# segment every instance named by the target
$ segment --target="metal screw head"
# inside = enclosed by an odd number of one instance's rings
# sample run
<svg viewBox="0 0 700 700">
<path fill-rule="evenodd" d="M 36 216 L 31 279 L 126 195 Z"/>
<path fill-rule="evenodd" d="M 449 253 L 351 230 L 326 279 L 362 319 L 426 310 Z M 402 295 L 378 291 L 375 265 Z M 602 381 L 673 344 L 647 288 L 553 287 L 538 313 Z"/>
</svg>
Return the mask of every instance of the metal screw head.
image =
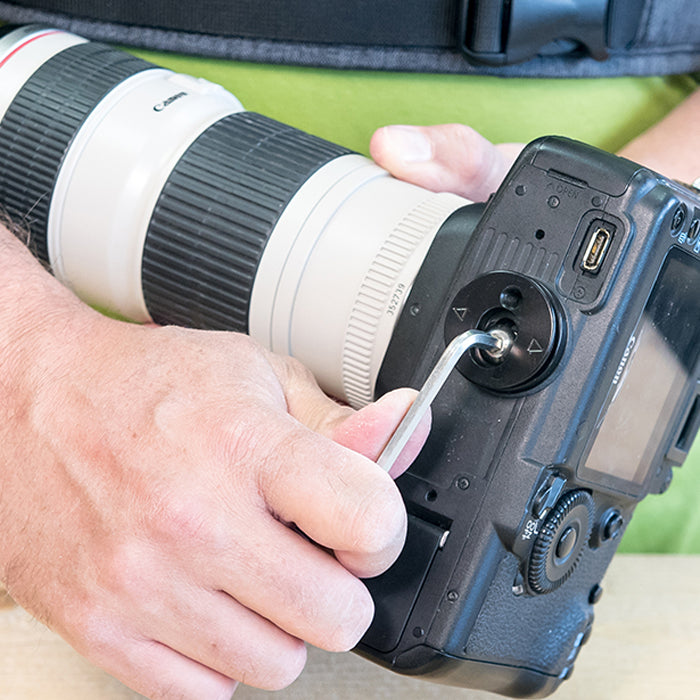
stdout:
<svg viewBox="0 0 700 700">
<path fill-rule="evenodd" d="M 515 341 L 515 337 L 504 328 L 494 328 L 491 333 L 499 342 L 499 346 L 494 349 L 490 349 L 482 351 L 494 360 L 501 360 L 507 356 L 511 349 Z"/>
<path fill-rule="evenodd" d="M 507 310 L 511 311 L 515 311 L 522 301 L 522 294 L 517 287 L 512 286 L 504 289 L 501 293 L 499 299 L 500 305 Z"/>
<path fill-rule="evenodd" d="M 455 483 L 458 489 L 462 490 L 466 490 L 470 487 L 470 483 L 469 479 L 465 476 L 461 476 L 456 479 Z"/>
</svg>

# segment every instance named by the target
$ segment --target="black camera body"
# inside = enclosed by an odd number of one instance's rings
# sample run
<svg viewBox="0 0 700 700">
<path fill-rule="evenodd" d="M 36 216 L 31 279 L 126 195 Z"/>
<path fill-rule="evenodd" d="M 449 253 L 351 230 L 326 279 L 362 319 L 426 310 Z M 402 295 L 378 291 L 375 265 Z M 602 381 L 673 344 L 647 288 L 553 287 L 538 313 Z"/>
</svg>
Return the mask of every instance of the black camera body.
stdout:
<svg viewBox="0 0 700 700">
<path fill-rule="evenodd" d="M 500 364 L 473 351 L 462 359 L 433 404 L 433 429 L 416 463 L 398 481 L 410 516 L 406 547 L 392 570 L 368 583 L 378 612 L 358 652 L 398 672 L 519 697 L 547 696 L 570 674 L 578 652 L 589 637 L 604 574 L 637 503 L 649 493 L 661 493 L 670 485 L 672 467 L 682 464 L 700 423 L 700 200 L 690 191 L 631 162 L 566 139 L 550 137 L 529 144 L 489 203 L 458 209 L 439 231 L 415 282 L 393 336 L 378 379 L 378 394 L 399 386 L 420 387 L 450 339 L 468 328 L 505 327 L 516 339 L 509 355 Z"/>
</svg>

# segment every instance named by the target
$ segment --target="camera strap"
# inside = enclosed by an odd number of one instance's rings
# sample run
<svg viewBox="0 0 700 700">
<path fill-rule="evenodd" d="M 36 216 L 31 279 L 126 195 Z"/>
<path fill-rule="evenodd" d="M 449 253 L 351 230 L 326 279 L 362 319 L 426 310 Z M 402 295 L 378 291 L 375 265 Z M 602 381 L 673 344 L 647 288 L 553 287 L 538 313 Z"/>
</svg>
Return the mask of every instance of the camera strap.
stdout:
<svg viewBox="0 0 700 700">
<path fill-rule="evenodd" d="M 41 0 L 0 2 L 0 19 L 14 23 L 43 22 L 96 39 L 148 48 L 248 61 L 342 68 L 497 75 L 519 77 L 584 77 L 686 73 L 700 70 L 700 24 L 696 0 L 347 0 L 338 3 L 327 0 L 219 0 L 151 0 L 145 3 L 120 0 L 100 4 L 89 0 Z"/>
</svg>

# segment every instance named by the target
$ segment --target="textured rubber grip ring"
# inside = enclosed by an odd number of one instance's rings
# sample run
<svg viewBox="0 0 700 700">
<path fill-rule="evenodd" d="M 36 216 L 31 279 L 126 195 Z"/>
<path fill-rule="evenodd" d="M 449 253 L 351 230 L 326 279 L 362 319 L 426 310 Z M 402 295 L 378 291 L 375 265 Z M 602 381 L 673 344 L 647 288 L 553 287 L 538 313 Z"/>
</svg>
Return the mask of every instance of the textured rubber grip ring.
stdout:
<svg viewBox="0 0 700 700">
<path fill-rule="evenodd" d="M 241 112 L 226 117 L 207 129 L 184 154 L 171 174 L 156 205 L 146 238 L 142 269 L 142 286 L 147 309 L 155 322 L 198 328 L 247 332 L 250 301 L 255 275 L 266 244 L 282 212 L 303 183 L 324 164 L 351 151 L 255 113 Z"/>
<path fill-rule="evenodd" d="M 52 195 L 56 179 L 65 155 L 76 133 L 89 114 L 108 92 L 128 77 L 156 66 L 121 51 L 96 43 L 84 43 L 66 49 L 48 60 L 33 74 L 16 95 L 0 124 L 0 202 L 11 218 L 29 230 L 31 251 L 48 267 L 47 224 Z"/>
</svg>

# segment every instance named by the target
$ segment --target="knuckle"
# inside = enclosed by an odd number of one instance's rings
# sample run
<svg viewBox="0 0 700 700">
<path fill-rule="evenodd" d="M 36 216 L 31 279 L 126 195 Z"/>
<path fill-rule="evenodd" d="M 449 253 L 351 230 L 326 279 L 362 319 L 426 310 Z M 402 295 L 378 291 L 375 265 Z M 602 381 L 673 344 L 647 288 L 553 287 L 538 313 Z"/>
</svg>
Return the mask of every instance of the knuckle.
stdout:
<svg viewBox="0 0 700 700">
<path fill-rule="evenodd" d="M 141 547 L 132 542 L 121 542 L 113 547 L 110 555 L 106 557 L 101 568 L 102 581 L 101 585 L 104 590 L 108 590 L 123 599 L 132 599 L 136 591 L 143 591 L 148 585 L 148 579 L 144 577 L 145 561 Z"/>
<path fill-rule="evenodd" d="M 316 378 L 310 369 L 295 358 L 290 358 L 288 364 L 288 370 L 292 379 L 301 383 L 317 385 Z"/>
<path fill-rule="evenodd" d="M 303 581 L 303 585 L 290 585 L 286 595 L 284 607 L 293 611 L 293 617 L 284 620 L 282 626 L 290 632 L 317 647 L 332 652 L 348 651 L 356 645 L 368 627 L 374 615 L 374 604 L 368 590 L 360 580 L 340 566 L 335 566 L 331 569 L 317 569 Z"/>
<path fill-rule="evenodd" d="M 273 691 L 283 690 L 296 680 L 302 672 L 306 663 L 307 654 L 305 645 L 301 640 L 290 638 L 284 649 L 278 649 L 276 654 L 269 657 L 263 665 L 242 670 L 237 675 L 237 680 L 246 685 L 251 685 L 264 690 Z"/>
<path fill-rule="evenodd" d="M 110 657 L 119 642 L 113 621 L 108 619 L 102 606 L 92 599 L 83 603 L 79 611 L 74 609 L 71 624 L 71 632 L 69 636 L 69 641 L 79 653 L 95 663 L 100 663 L 101 659 Z"/>
<path fill-rule="evenodd" d="M 278 493 L 295 479 L 298 487 L 305 481 L 304 473 L 306 456 L 308 456 L 308 437 L 303 431 L 287 428 L 275 430 L 271 425 L 270 430 L 265 444 L 256 455 L 257 462 L 260 467 L 257 477 L 260 491 L 264 498 L 274 493 Z"/>
<path fill-rule="evenodd" d="M 469 186 L 473 184 L 484 176 L 484 170 L 489 162 L 490 145 L 475 129 L 463 124 L 445 125 L 445 130 L 443 143 L 445 156 L 449 163 L 458 170 L 459 177 L 465 186 Z M 457 153 L 460 157 L 454 157 Z"/>
<path fill-rule="evenodd" d="M 354 551 L 369 554 L 378 554 L 394 547 L 397 541 L 402 541 L 406 526 L 406 516 L 405 507 L 397 488 L 387 475 L 387 478 L 377 482 L 372 490 L 358 503 L 354 513 L 348 518 L 349 540 Z"/>
<path fill-rule="evenodd" d="M 161 494 L 156 504 L 151 510 L 148 516 L 148 528 L 152 537 L 157 541 L 169 546 L 176 548 L 196 546 L 200 545 L 210 547 L 218 542 L 220 538 L 217 534 L 215 511 L 206 498 L 202 498 L 199 494 L 190 492 L 186 494 L 179 491 L 170 491 L 165 494 Z"/>
<path fill-rule="evenodd" d="M 227 474 L 229 485 L 236 490 L 238 501 L 238 512 L 247 507 L 255 510 L 265 507 L 265 493 L 269 492 L 291 461 L 290 453 L 294 450 L 293 439 L 287 430 L 282 430 L 278 422 L 272 417 L 251 409 L 247 415 L 236 421 L 220 436 L 218 449 L 223 456 L 223 463 L 233 466 Z"/>
<path fill-rule="evenodd" d="M 246 407 L 246 411 L 241 413 L 233 420 L 216 433 L 212 433 L 212 440 L 216 441 L 216 453 L 223 452 L 225 460 L 230 464 L 234 464 L 238 470 L 250 464 L 255 465 L 259 454 L 269 441 L 269 417 L 252 402 Z"/>
<path fill-rule="evenodd" d="M 275 365 L 277 370 L 284 379 L 289 380 L 300 380 L 304 381 L 315 382 L 312 372 L 303 364 L 295 358 L 288 356 L 280 356 L 274 358 Z"/>
</svg>

